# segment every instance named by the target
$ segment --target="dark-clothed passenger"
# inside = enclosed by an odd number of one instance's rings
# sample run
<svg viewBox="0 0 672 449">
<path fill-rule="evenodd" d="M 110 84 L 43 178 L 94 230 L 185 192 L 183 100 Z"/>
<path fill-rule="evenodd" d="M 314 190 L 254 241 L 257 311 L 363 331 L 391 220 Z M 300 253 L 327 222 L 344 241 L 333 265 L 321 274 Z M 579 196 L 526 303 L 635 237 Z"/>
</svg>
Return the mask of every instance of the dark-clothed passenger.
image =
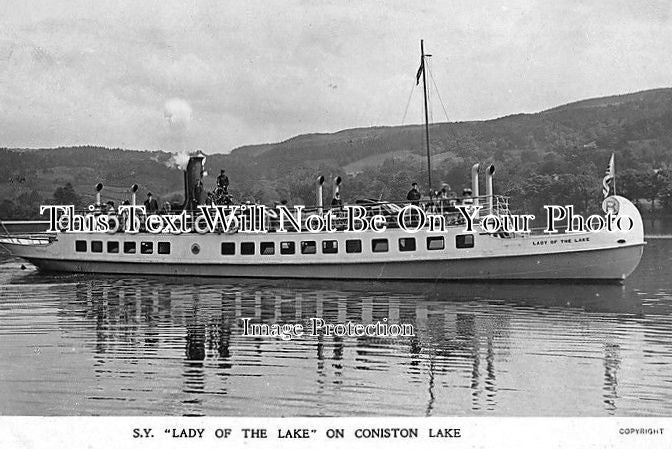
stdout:
<svg viewBox="0 0 672 449">
<path fill-rule="evenodd" d="M 144 203 L 145 208 L 147 213 L 150 214 L 155 213 L 159 211 L 159 208 L 157 200 L 153 197 L 151 192 L 147 193 L 147 198 Z"/>
<path fill-rule="evenodd" d="M 418 205 L 421 198 L 421 193 L 419 192 L 417 183 L 412 183 L 412 187 L 410 191 L 408 192 L 407 196 L 407 200 L 412 202 L 411 203 L 411 204 L 416 205 Z"/>
</svg>

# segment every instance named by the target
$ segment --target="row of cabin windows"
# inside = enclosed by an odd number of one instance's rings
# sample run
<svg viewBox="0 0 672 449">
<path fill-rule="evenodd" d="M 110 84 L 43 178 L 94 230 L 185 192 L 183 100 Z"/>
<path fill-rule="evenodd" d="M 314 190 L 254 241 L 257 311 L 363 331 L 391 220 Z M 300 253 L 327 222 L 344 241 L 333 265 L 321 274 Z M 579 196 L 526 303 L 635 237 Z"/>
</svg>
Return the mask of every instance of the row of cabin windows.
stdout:
<svg viewBox="0 0 672 449">
<path fill-rule="evenodd" d="M 426 237 L 427 250 L 445 250 L 445 240 L 441 235 L 434 237 Z M 398 239 L 399 251 L 404 252 L 416 251 L 416 239 L 411 237 Z M 456 235 L 456 248 L 472 248 L 474 244 L 473 234 Z M 323 240 L 321 244 L 321 253 L 326 254 L 338 254 L 338 240 Z M 372 239 L 371 244 L 371 252 L 389 252 L 389 244 L 387 239 Z M 362 253 L 362 241 L 357 239 L 345 241 L 345 253 Z M 299 247 L 301 254 L 317 254 L 317 241 L 301 241 Z M 260 242 L 258 252 L 262 255 L 275 255 L 275 242 Z M 296 244 L 292 241 L 280 242 L 280 254 L 285 255 L 296 254 Z M 241 242 L 240 247 L 240 255 L 255 255 L 255 242 Z M 222 242 L 221 247 L 221 255 L 235 255 L 235 242 Z M 154 242 L 140 242 L 139 254 L 154 254 Z M 137 254 L 137 242 L 127 241 L 123 243 L 123 254 Z M 171 254 L 171 242 L 157 242 L 157 254 Z M 108 241 L 106 245 L 106 252 L 114 254 L 120 253 L 120 241 Z M 95 253 L 103 253 L 103 241 L 90 241 L 90 252 Z M 81 240 L 75 240 L 75 252 L 86 252 L 89 241 Z"/>
<path fill-rule="evenodd" d="M 445 241 L 443 236 L 427 237 L 426 243 L 428 250 L 445 250 Z M 398 239 L 399 251 L 404 252 L 416 251 L 416 238 L 409 237 Z M 321 254 L 338 254 L 338 240 L 323 240 L 321 244 Z M 456 248 L 471 248 L 475 245 L 473 235 L 456 235 Z M 318 246 L 317 241 L 301 241 L 299 245 L 300 254 L 316 254 Z M 389 244 L 387 239 L 372 239 L 371 244 L 371 252 L 389 252 Z M 357 239 L 344 241 L 346 253 L 362 253 L 362 241 Z M 297 252 L 296 243 L 292 241 L 282 241 L 280 245 L 280 255 L 291 255 Z M 259 255 L 274 255 L 276 251 L 275 242 L 260 242 L 259 247 Z M 254 242 L 241 242 L 240 247 L 240 255 L 255 255 L 256 246 Z M 221 255 L 236 255 L 236 246 L 235 242 L 221 242 Z"/>
<path fill-rule="evenodd" d="M 137 254 L 137 242 L 127 241 L 122 243 L 123 253 L 128 254 Z M 154 254 L 154 242 L 140 242 L 139 249 L 139 254 Z M 120 253 L 120 242 L 116 241 L 108 241 L 106 245 L 106 253 L 116 254 Z M 171 250 L 171 246 L 170 242 L 157 242 L 157 254 L 170 254 Z M 93 253 L 103 253 L 103 242 L 94 240 L 90 242 L 90 251 Z M 75 252 L 87 252 L 87 246 L 89 242 L 82 240 L 75 240 Z"/>
</svg>

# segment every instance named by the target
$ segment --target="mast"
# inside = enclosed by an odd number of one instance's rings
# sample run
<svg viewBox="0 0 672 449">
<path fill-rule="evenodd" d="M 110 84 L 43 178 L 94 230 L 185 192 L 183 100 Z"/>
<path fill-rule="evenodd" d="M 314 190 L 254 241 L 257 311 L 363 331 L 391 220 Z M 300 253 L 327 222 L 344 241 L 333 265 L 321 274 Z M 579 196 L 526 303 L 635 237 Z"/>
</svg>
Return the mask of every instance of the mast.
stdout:
<svg viewBox="0 0 672 449">
<path fill-rule="evenodd" d="M 616 188 L 616 183 L 615 166 L 615 162 L 614 164 L 613 171 L 614 175 L 613 182 L 613 195 L 617 195 Z"/>
<path fill-rule="evenodd" d="M 426 148 L 427 155 L 428 177 L 428 188 L 430 199 L 432 196 L 431 163 L 430 145 L 429 136 L 428 113 L 427 83 L 426 82 L 426 71 L 424 47 L 424 40 L 421 40 L 421 65 L 423 85 L 424 99 L 425 128 Z"/>
</svg>

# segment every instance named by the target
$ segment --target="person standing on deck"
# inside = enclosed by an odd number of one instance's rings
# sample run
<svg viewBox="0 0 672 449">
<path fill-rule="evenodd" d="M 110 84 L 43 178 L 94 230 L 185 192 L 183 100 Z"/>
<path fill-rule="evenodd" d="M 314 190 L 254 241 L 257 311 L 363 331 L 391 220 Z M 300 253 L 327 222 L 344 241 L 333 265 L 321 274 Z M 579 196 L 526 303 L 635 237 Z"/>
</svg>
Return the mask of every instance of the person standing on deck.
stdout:
<svg viewBox="0 0 672 449">
<path fill-rule="evenodd" d="M 226 176 L 224 168 L 220 172 L 220 176 L 219 174 L 216 181 L 217 183 L 217 187 L 222 189 L 224 194 L 228 194 L 229 178 Z"/>
<path fill-rule="evenodd" d="M 341 199 L 340 197 L 340 193 L 338 192 L 336 192 L 331 202 L 331 206 L 335 208 L 340 208 L 342 205 L 343 204 Z"/>
<path fill-rule="evenodd" d="M 454 210 L 455 200 L 455 194 L 447 183 L 443 183 L 440 193 L 439 191 L 441 208 L 442 212 L 451 211 L 451 206 Z"/>
<path fill-rule="evenodd" d="M 465 205 L 473 205 L 474 201 L 472 191 L 470 188 L 466 188 L 464 189 L 463 190 L 463 197 L 461 203 Z"/>
<path fill-rule="evenodd" d="M 153 193 L 149 192 L 147 194 L 147 198 L 144 203 L 145 209 L 146 209 L 146 213 L 150 214 L 155 213 L 159 211 L 159 208 L 157 200 L 153 198 L 152 194 Z"/>
<path fill-rule="evenodd" d="M 421 194 L 418 189 L 418 184 L 414 182 L 413 181 L 411 190 L 408 192 L 407 196 L 407 200 L 412 202 L 410 203 L 417 206 L 419 203 L 420 198 L 421 200 Z"/>
</svg>

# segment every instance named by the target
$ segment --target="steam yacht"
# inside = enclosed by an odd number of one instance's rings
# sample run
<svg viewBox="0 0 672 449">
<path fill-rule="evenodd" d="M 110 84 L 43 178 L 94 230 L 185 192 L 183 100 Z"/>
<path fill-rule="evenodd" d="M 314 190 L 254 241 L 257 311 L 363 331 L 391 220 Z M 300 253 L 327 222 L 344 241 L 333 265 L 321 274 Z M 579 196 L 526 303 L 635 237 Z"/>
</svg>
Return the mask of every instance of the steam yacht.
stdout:
<svg viewBox="0 0 672 449">
<path fill-rule="evenodd" d="M 550 233 L 486 231 L 477 226 L 469 230 L 459 213 L 437 211 L 433 216 L 444 216 L 445 226 L 432 228 L 431 223 L 411 229 L 391 225 L 380 231 L 372 229 L 347 231 L 337 224 L 335 229 L 308 232 L 305 218 L 297 228 L 279 229 L 277 220 L 267 220 L 264 232 L 247 232 L 219 227 L 212 232 L 148 232 L 145 226 L 138 232 L 48 232 L 0 237 L 0 243 L 12 254 L 34 264 L 39 270 L 63 272 L 143 274 L 148 275 L 389 280 L 623 280 L 637 268 L 645 244 L 641 217 L 635 206 L 625 197 L 611 196 L 605 200 L 617 219 L 625 217 L 630 225 L 626 230 L 610 230 Z M 493 166 L 486 170 L 485 195 L 479 197 L 479 169 L 476 165 L 472 171 L 473 202 L 481 208 L 479 217 L 487 215 L 503 218 L 511 216 L 506 199 L 492 192 Z M 194 200 L 193 188 L 203 177 L 203 157 L 193 155 L 184 173 L 186 206 Z M 403 205 L 384 202 L 372 203 L 360 207 L 369 212 L 374 211 L 383 216 L 401 215 Z M 334 214 L 319 203 L 310 216 Z M 323 177 L 317 181 L 317 198 L 321 199 Z"/>
</svg>

